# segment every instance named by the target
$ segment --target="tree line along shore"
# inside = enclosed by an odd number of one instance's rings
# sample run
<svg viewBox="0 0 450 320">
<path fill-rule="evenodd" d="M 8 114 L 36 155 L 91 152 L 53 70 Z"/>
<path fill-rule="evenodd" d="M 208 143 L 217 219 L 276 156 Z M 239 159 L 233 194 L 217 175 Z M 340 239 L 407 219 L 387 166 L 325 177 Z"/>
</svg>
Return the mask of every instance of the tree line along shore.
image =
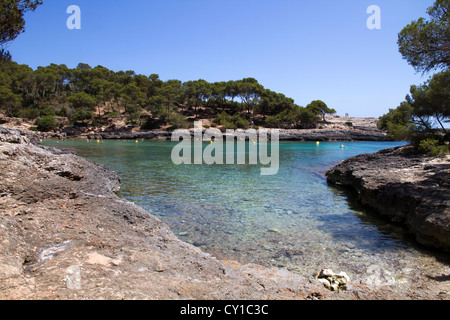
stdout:
<svg viewBox="0 0 450 320">
<path fill-rule="evenodd" d="M 165 129 L 189 128 L 195 119 L 210 119 L 210 126 L 223 127 L 227 129 L 246 128 L 253 126 L 264 126 L 286 128 L 315 128 L 325 115 L 337 112 L 320 100 L 313 101 L 305 107 L 297 106 L 292 99 L 266 88 L 253 78 L 210 83 L 202 79 L 183 82 L 179 80 L 162 81 L 156 73 L 146 77 L 131 70 L 115 72 L 102 66 L 93 67 L 82 63 L 72 70 L 65 65 L 52 65 L 34 70 L 26 65 L 20 65 L 12 61 L 3 61 L 0 66 L 0 110 L 5 116 L 35 121 L 35 128 L 40 131 L 50 131 L 63 126 L 71 125 L 81 127 L 103 127 L 116 121 L 132 127 L 144 129 Z"/>
</svg>

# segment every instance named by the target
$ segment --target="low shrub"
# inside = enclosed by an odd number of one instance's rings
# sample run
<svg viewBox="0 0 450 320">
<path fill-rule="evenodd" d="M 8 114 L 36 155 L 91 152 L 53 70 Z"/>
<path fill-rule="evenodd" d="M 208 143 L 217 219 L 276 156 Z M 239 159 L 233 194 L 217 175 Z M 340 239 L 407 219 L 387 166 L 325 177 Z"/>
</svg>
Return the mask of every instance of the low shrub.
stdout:
<svg viewBox="0 0 450 320">
<path fill-rule="evenodd" d="M 420 142 L 417 149 L 418 149 L 419 152 L 426 154 L 428 154 L 439 145 L 439 141 L 434 139 L 427 139 L 420 141 Z"/>
<path fill-rule="evenodd" d="M 56 114 L 54 109 L 49 107 L 48 107 L 44 109 L 39 111 L 39 115 L 40 117 L 49 116 L 55 116 Z"/>
<path fill-rule="evenodd" d="M 84 112 L 79 111 L 75 113 L 71 116 L 71 121 L 74 122 L 88 120 L 90 120 L 94 118 L 94 116 L 93 112 L 89 111 L 82 111 Z"/>
<path fill-rule="evenodd" d="M 181 129 L 185 129 L 189 128 L 189 124 L 185 117 L 180 114 L 176 113 L 169 115 L 166 119 L 166 123 L 170 125 L 169 131 L 170 130 Z"/>
<path fill-rule="evenodd" d="M 248 120 L 244 118 L 240 115 L 237 113 L 233 115 L 229 115 L 229 114 L 225 112 L 220 112 L 217 116 L 216 122 L 218 123 L 224 127 L 224 129 L 248 129 L 250 125 Z"/>
<path fill-rule="evenodd" d="M 38 131 L 46 132 L 50 131 L 59 127 L 59 123 L 58 122 L 54 117 L 55 116 L 48 115 L 47 116 L 39 117 L 35 122 L 36 127 Z"/>
<path fill-rule="evenodd" d="M 23 119 L 35 120 L 36 119 L 40 116 L 40 113 L 38 109 L 34 108 L 27 108 L 19 111 L 18 116 Z"/>
<path fill-rule="evenodd" d="M 143 124 L 141 126 L 141 130 L 155 130 L 160 128 L 160 122 L 155 119 L 151 118 L 147 118 Z"/>
<path fill-rule="evenodd" d="M 445 145 L 440 145 L 440 141 L 435 139 L 431 139 L 429 138 L 421 141 L 416 149 L 421 153 L 429 155 L 433 157 L 442 157 L 448 153 L 449 151 L 449 147 Z"/>
<path fill-rule="evenodd" d="M 441 157 L 441 158 L 445 156 L 449 153 L 449 147 L 445 145 L 441 145 L 441 146 L 436 147 L 431 151 L 430 155 L 433 157 Z"/>
</svg>

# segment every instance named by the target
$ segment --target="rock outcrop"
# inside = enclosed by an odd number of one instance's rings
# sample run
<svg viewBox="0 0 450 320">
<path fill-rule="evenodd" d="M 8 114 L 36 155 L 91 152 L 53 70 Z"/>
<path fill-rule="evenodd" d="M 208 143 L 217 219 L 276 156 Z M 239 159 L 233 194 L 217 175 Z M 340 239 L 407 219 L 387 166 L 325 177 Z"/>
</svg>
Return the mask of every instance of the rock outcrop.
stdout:
<svg viewBox="0 0 450 320">
<path fill-rule="evenodd" d="M 302 129 L 304 130 L 296 129 L 280 129 L 280 140 L 303 141 L 387 141 L 392 140 L 384 132 L 377 130 L 347 129 L 348 130 L 340 129 Z"/>
<path fill-rule="evenodd" d="M 387 217 L 393 221 L 403 223 L 416 238 L 419 243 L 446 251 L 450 251 L 450 163 L 449 156 L 443 159 L 439 158 L 430 158 L 423 155 L 415 154 L 410 146 L 384 150 L 377 153 L 360 155 L 344 161 L 327 172 L 327 180 L 332 184 L 348 187 L 356 191 L 359 201 L 364 205 L 371 208 L 381 215 Z"/>
<path fill-rule="evenodd" d="M 123 140 L 121 139 L 130 140 L 140 139 L 161 140 L 170 140 L 172 132 L 161 130 L 153 130 L 151 131 L 141 131 L 129 132 L 123 131 L 109 132 L 105 132 L 85 135 L 87 138 L 97 140 L 95 139 L 118 140 Z"/>
<path fill-rule="evenodd" d="M 16 129 L 10 129 L 2 127 L 0 127 L 0 142 L 18 144 L 27 144 L 35 142 L 39 141 L 38 140 L 38 136 L 32 132 L 31 131 Z"/>
</svg>

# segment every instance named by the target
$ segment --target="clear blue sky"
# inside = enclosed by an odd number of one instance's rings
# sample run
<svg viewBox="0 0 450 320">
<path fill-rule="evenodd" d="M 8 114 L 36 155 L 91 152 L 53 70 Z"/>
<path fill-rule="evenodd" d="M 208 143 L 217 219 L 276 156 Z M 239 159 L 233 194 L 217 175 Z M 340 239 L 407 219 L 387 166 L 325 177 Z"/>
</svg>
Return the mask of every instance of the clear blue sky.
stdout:
<svg viewBox="0 0 450 320">
<path fill-rule="evenodd" d="M 34 68 L 55 63 L 75 67 L 80 61 L 94 66 L 101 65 L 113 70 L 131 70 L 144 75 L 159 74 L 161 79 L 224 81 L 254 77 L 265 87 L 293 98 L 297 104 L 304 106 L 313 100 L 320 99 L 343 115 L 348 112 L 352 116 L 380 116 L 403 101 L 411 84 L 420 84 L 429 78 L 415 73 L 398 52 L 397 35 L 405 25 L 420 17 L 426 17 L 426 8 L 432 5 L 433 0 L 236 0 L 70 0 L 46 0 L 35 12 L 26 14 L 26 32 L 18 37 L 9 47 L 15 61 Z M 66 26 L 67 15 L 66 10 L 69 5 L 78 5 L 81 9 L 81 30 L 69 30 Z M 370 30 L 365 26 L 369 15 L 365 12 L 370 5 L 378 5 L 381 9 L 381 30 Z"/>
</svg>

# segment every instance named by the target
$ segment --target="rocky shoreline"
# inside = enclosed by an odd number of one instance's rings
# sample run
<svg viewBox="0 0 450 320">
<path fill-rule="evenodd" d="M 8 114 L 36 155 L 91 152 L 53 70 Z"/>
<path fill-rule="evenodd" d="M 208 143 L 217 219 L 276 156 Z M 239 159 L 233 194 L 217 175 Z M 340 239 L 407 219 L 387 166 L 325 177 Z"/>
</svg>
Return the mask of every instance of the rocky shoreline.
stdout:
<svg viewBox="0 0 450 320">
<path fill-rule="evenodd" d="M 139 207 L 116 196 L 114 192 L 120 188 L 120 178 L 108 169 L 70 153 L 31 144 L 29 138 L 15 130 L 1 129 L 0 134 L 0 195 L 0 299 L 289 299 L 326 298 L 329 294 L 319 282 L 312 279 L 306 279 L 283 270 L 269 269 L 254 265 L 242 265 L 237 262 L 218 260 L 195 247 L 179 240 L 165 224 Z"/>
<path fill-rule="evenodd" d="M 279 140 L 282 141 L 393 141 L 384 132 L 376 130 L 348 129 L 345 130 L 341 129 L 279 129 Z M 68 135 L 68 137 L 86 138 L 90 139 L 119 140 L 141 139 L 164 140 L 170 140 L 173 132 L 160 130 L 153 130 L 151 131 L 139 131 L 129 132 L 123 131 L 105 132 L 77 135 L 74 136 Z M 194 134 L 193 129 L 190 129 L 192 138 Z"/>
<path fill-rule="evenodd" d="M 415 153 L 410 145 L 391 149 L 383 150 L 374 154 L 364 154 L 348 159 L 329 170 L 326 174 L 328 181 L 332 184 L 346 187 L 357 193 L 358 201 L 378 214 L 386 217 L 392 221 L 403 224 L 420 244 L 450 253 L 450 156 L 443 158 L 432 158 Z"/>
<path fill-rule="evenodd" d="M 254 300 L 329 299 L 333 300 L 368 299 L 425 299 L 436 298 L 445 299 L 448 295 L 440 295 L 441 289 L 435 288 L 412 294 L 387 286 L 370 288 L 365 284 L 347 279 L 345 289 L 333 292 L 325 288 L 321 279 L 303 277 L 283 269 L 274 268 L 268 269 L 258 265 L 243 265 L 238 262 L 219 260 L 195 247 L 179 240 L 166 224 L 134 204 L 118 197 L 115 193 L 120 187 L 120 179 L 117 174 L 104 167 L 70 153 L 48 147 L 36 146 L 32 141 L 38 138 L 31 133 L 0 127 L 0 299 L 14 300 L 25 299 L 113 299 L 143 299 L 230 300 L 249 299 Z M 327 266 L 317 266 L 316 273 Z"/>
<path fill-rule="evenodd" d="M 378 118 L 372 118 L 341 117 L 336 115 L 326 115 L 326 121 L 318 123 L 318 128 L 312 129 L 278 129 L 280 141 L 387 141 L 392 141 L 385 131 L 379 130 L 377 127 Z M 101 127 L 87 127 L 67 126 L 60 129 L 56 132 L 35 132 L 43 137 L 83 139 L 100 140 L 139 140 L 143 139 L 152 140 L 170 140 L 172 135 L 172 131 L 160 129 L 154 130 L 141 130 L 135 127 L 127 126 L 124 123 Z M 21 123 L 20 127 L 25 131 L 33 126 L 33 122 L 28 122 L 17 119 L 9 119 L 3 126 L 12 129 L 18 129 L 17 122 Z M 203 119 L 204 126 L 204 132 L 212 122 L 207 119 Z M 192 137 L 194 134 L 194 128 L 189 129 Z M 266 128 L 270 131 L 275 129 Z"/>
</svg>

